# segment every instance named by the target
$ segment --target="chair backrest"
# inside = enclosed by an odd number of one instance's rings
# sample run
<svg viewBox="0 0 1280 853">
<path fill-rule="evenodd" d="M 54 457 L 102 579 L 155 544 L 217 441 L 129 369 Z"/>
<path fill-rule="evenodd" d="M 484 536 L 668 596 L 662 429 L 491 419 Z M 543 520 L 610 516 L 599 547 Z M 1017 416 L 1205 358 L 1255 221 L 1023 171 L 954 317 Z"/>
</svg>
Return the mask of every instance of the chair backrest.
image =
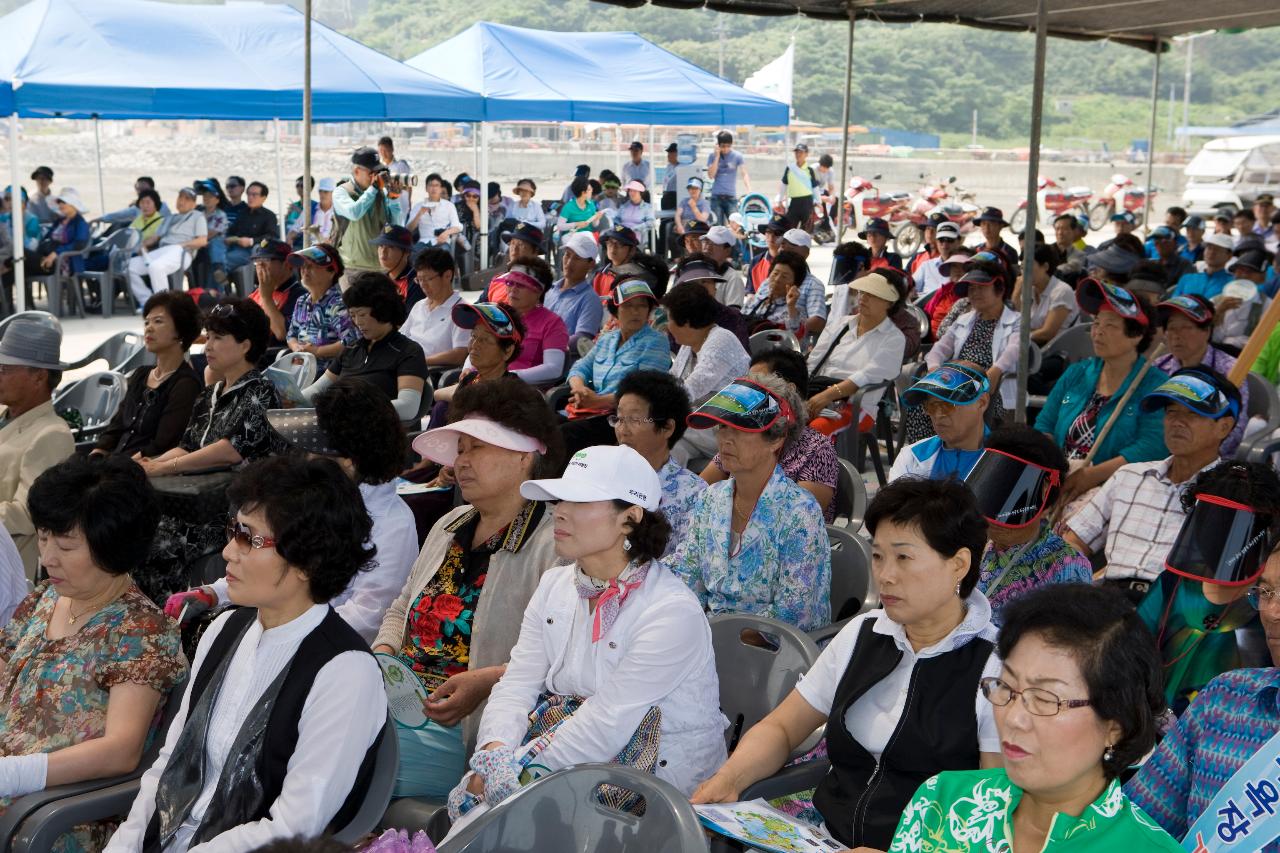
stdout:
<svg viewBox="0 0 1280 853">
<path fill-rule="evenodd" d="M 865 482 L 860 474 L 849 460 L 838 457 L 840 469 L 834 497 L 835 509 L 835 524 L 852 532 L 856 532 L 862 525 L 868 501 Z"/>
<path fill-rule="evenodd" d="M 869 608 L 873 583 L 870 568 L 870 548 L 866 540 L 843 527 L 828 525 L 827 529 L 831 550 L 831 616 L 833 622 L 850 618 Z"/>
<path fill-rule="evenodd" d="M 791 332 L 779 329 L 766 329 L 751 335 L 749 339 L 749 347 L 750 353 L 753 357 L 768 349 L 779 346 L 801 352 L 800 342 Z"/>
<path fill-rule="evenodd" d="M 85 428 L 104 425 L 113 417 L 124 398 L 127 387 L 125 377 L 111 370 L 90 375 L 74 383 L 54 397 L 55 410 L 64 411 L 72 409 L 78 410 Z"/>
<path fill-rule="evenodd" d="M 930 335 L 930 318 L 923 308 L 913 303 L 906 303 L 903 308 L 916 322 L 921 336 L 921 340 L 925 340 Z"/>
<path fill-rule="evenodd" d="M 304 352 L 295 352 L 285 349 L 280 354 L 272 365 L 272 367 L 285 370 L 291 373 L 299 388 L 305 388 L 314 382 L 317 374 L 317 359 L 312 353 Z"/>
<path fill-rule="evenodd" d="M 1266 432 L 1270 432 L 1280 425 L 1280 397 L 1275 386 L 1257 373 L 1251 371 L 1247 374 L 1246 382 L 1249 398 L 1247 416 L 1263 418 L 1267 423 Z"/>
<path fill-rule="evenodd" d="M 381 740 L 376 754 L 372 777 L 364 793 L 364 798 L 357 812 L 346 825 L 333 834 L 335 840 L 347 844 L 354 844 L 375 828 L 390 802 L 395 785 L 399 758 L 398 741 L 394 721 L 388 716 L 381 736 Z"/>
<path fill-rule="evenodd" d="M 122 276 L 126 273 L 128 263 L 141 245 L 141 233 L 134 228 L 126 228 L 110 235 L 106 242 L 106 246 L 109 252 L 108 264 L 110 273 L 117 276 Z"/>
<path fill-rule="evenodd" d="M 33 320 L 55 329 L 61 333 L 62 329 L 60 322 L 57 317 L 48 312 L 36 310 L 29 310 L 13 314 L 0 320 L 0 337 L 2 337 L 4 329 L 12 322 L 19 319 Z"/>
<path fill-rule="evenodd" d="M 145 350 L 142 336 L 135 332 L 123 331 L 113 335 L 94 349 L 88 356 L 70 364 L 73 368 L 86 366 L 98 360 L 105 360 L 109 371 L 124 372 L 121 368 L 132 361 L 139 351 Z"/>
<path fill-rule="evenodd" d="M 1094 351 L 1090 335 L 1091 322 L 1083 322 L 1063 330 L 1042 348 L 1042 356 L 1059 355 L 1065 356 L 1068 364 L 1074 363 L 1093 356 Z"/>
<path fill-rule="evenodd" d="M 743 733 L 778 706 L 794 687 L 802 674 L 812 667 L 818 656 L 817 646 L 807 635 L 795 626 L 765 617 L 746 614 L 720 614 L 710 619 L 719 685 L 721 709 L 731 723 L 725 734 L 729 751 L 736 746 Z"/>
<path fill-rule="evenodd" d="M 633 850 L 648 853 L 707 853 L 708 843 L 689 799 L 667 782 L 631 767 L 609 764 L 583 764 L 553 773 L 528 785 L 467 826 L 438 848 L 439 853 L 476 853 L 499 850 L 575 851 L 590 850 Z M 642 817 L 615 809 L 601 802 L 600 787 L 611 786 L 638 794 L 645 800 Z"/>
</svg>

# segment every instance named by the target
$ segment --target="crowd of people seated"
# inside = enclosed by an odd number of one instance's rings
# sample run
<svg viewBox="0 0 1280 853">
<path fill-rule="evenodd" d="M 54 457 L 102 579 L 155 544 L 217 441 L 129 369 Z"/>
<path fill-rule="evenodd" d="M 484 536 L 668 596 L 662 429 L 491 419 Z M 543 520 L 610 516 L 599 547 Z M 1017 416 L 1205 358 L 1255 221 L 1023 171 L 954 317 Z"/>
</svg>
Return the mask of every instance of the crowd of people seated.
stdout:
<svg viewBox="0 0 1280 853">
<path fill-rule="evenodd" d="M 830 284 L 811 270 L 812 224 L 777 213 L 761 227 L 764 247 L 742 264 L 727 202 L 745 168 L 731 141 L 719 143 L 706 180 L 694 179 L 673 223 L 685 250 L 672 262 L 652 251 L 651 173 L 640 145 L 621 176 L 580 167 L 555 211 L 544 211 L 528 178 L 509 197 L 468 177 L 428 176 L 416 205 L 391 152 L 358 149 L 342 182 L 325 181 L 302 229 L 303 187 L 282 241 L 263 185 L 234 176 L 179 190 L 171 212 L 141 179 L 135 205 L 111 215 L 139 231 L 145 251 L 128 268 L 152 362 L 127 375 L 123 402 L 92 442 L 77 442 L 52 400 L 66 367 L 56 326 L 18 317 L 0 342 L 0 605 L 0 805 L 53 786 L 141 771 L 137 795 L 121 824 L 87 823 L 59 840 L 58 851 L 253 851 L 277 840 L 334 833 L 360 809 L 383 737 L 397 739 L 394 795 L 439 802 L 455 833 L 539 778 L 578 764 L 612 762 L 657 775 L 696 804 L 735 802 L 797 760 L 815 769 L 813 791 L 793 790 L 785 806 L 851 850 L 1177 850 L 1194 830 L 1240 837 L 1256 814 L 1216 811 L 1255 753 L 1276 754 L 1280 649 L 1280 475 L 1249 447 L 1251 397 L 1232 377 L 1236 358 L 1278 287 L 1267 233 L 1196 234 L 1196 221 L 1173 209 L 1147 246 L 1123 227 L 1103 249 L 1080 246 L 1080 222 L 1065 216 L 1029 253 L 1030 282 L 995 207 L 976 218 L 982 244 L 965 249 L 953 222 L 932 222 L 917 257 L 890 252 L 887 223 L 875 219 L 840 247 Z M 727 741 L 720 683 L 739 674 L 718 664 L 710 620 L 726 613 L 779 621 L 822 642 L 814 664 L 762 721 Z M 858 520 L 853 517 L 845 434 L 878 445 L 892 420 L 905 439 Z M 476 302 L 461 298 L 456 245 L 474 231 L 486 202 L 501 258 Z M 38 207 L 53 225 L 38 256 L 52 265 L 87 239 L 79 196 L 44 185 Z M 1031 297 L 1031 339 L 1043 348 L 1032 426 L 1012 423 L 1024 294 Z M 868 541 L 867 600 L 842 614 L 840 571 L 838 517 Z M 402 723 L 382 683 L 389 658 L 422 683 L 421 725 Z M 173 292 L 151 276 L 206 262 L 210 294 Z M 804 155 L 782 184 L 792 212 L 809 210 Z M 1087 335 L 1091 355 L 1072 359 L 1053 348 L 1063 333 Z M 249 294 L 215 296 L 245 264 L 255 273 Z M 283 382 L 294 359 L 316 368 L 307 383 Z"/>
</svg>

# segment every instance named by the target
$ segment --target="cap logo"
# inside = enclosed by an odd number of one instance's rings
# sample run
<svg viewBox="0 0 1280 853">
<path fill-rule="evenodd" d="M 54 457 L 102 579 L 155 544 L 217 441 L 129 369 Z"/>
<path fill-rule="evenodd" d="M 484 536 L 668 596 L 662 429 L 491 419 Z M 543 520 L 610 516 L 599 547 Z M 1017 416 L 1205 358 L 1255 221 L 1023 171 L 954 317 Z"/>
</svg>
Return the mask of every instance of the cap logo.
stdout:
<svg viewBox="0 0 1280 853">
<path fill-rule="evenodd" d="M 641 492 L 634 489 L 628 489 L 628 494 L 636 498 L 641 502 L 647 502 L 648 500 L 647 495 Z"/>
</svg>

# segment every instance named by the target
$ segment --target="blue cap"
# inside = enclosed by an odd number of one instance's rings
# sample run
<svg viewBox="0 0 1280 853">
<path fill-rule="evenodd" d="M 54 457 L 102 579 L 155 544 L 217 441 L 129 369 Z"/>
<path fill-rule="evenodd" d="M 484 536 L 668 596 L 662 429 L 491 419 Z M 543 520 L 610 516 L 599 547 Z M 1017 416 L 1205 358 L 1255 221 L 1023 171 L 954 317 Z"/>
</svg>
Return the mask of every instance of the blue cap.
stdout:
<svg viewBox="0 0 1280 853">
<path fill-rule="evenodd" d="M 1116 213 L 1110 217 L 1110 221 L 1115 222 L 1125 222 L 1129 224 L 1136 224 L 1137 219 L 1134 213 L 1126 210 Z"/>
<path fill-rule="evenodd" d="M 1240 408 L 1239 392 L 1233 387 L 1228 391 L 1230 383 L 1194 368 L 1189 368 L 1178 371 L 1140 401 L 1140 410 L 1149 413 L 1164 409 L 1171 403 L 1177 403 L 1202 416 L 1217 420 L 1228 415 L 1238 419 Z"/>
<path fill-rule="evenodd" d="M 903 393 L 903 399 L 908 405 L 917 406 L 924 404 L 926 394 L 953 405 L 970 405 L 979 399 L 981 395 L 990 391 L 990 384 L 985 374 L 969 366 L 955 362 L 945 362 L 917 381 Z"/>
</svg>

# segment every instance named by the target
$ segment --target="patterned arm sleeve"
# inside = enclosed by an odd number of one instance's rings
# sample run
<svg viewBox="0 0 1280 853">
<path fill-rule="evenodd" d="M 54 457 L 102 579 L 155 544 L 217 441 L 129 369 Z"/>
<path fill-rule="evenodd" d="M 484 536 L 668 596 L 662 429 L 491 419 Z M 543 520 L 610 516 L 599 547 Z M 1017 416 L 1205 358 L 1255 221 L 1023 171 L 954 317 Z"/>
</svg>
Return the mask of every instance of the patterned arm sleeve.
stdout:
<svg viewBox="0 0 1280 853">
<path fill-rule="evenodd" d="M 831 623 L 830 590 L 830 545 L 821 509 L 808 491 L 802 493 L 806 501 L 793 503 L 783 525 L 787 532 L 779 540 L 781 544 L 778 553 L 780 564 L 777 570 L 774 603 L 777 618 L 807 631 L 823 627 Z"/>
<path fill-rule="evenodd" d="M 180 642 L 176 624 L 160 611 L 139 609 L 126 616 L 112 633 L 111 640 L 110 658 L 98 671 L 97 678 L 101 687 L 107 690 L 120 683 L 134 683 L 151 688 L 165 695 L 186 673 L 185 659 L 180 652 Z"/>
<path fill-rule="evenodd" d="M 1191 765 L 1197 739 L 1198 715 L 1213 700 L 1216 686 L 1212 683 L 1198 695 L 1170 733 L 1164 738 L 1136 776 L 1125 785 L 1125 791 L 1132 801 L 1174 838 L 1182 838 L 1189 828 L 1190 816 Z"/>
<path fill-rule="evenodd" d="M 266 457 L 276 451 L 283 442 L 271 427 L 266 417 L 267 410 L 279 407 L 279 400 L 276 390 L 270 382 L 263 380 L 246 390 L 241 419 L 231 425 L 231 431 L 224 436 L 244 460 Z"/>
</svg>

